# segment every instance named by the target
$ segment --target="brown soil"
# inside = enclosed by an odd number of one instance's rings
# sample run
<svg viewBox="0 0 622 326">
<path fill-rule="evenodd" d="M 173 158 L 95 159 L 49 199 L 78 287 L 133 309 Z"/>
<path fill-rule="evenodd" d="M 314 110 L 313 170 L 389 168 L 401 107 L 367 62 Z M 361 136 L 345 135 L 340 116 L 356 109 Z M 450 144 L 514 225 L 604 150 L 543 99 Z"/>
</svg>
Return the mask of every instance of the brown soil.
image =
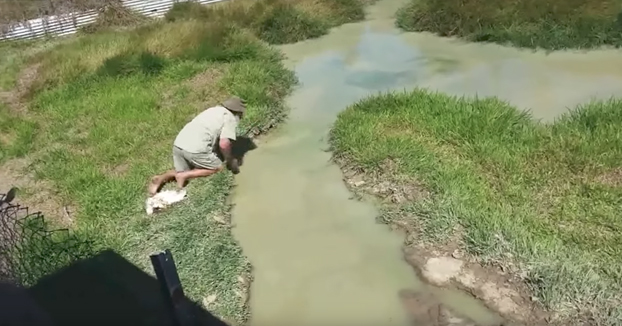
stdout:
<svg viewBox="0 0 622 326">
<path fill-rule="evenodd" d="M 14 159 L 6 162 L 0 167 L 0 193 L 5 193 L 13 187 L 17 187 L 19 190 L 14 203 L 23 206 L 28 207 L 30 212 L 35 212 L 39 211 L 49 220 L 57 223 L 61 226 L 70 226 L 73 222 L 73 220 L 76 209 L 74 205 L 62 201 L 54 189 L 48 183 L 35 180 L 31 172 L 29 172 L 30 162 L 26 159 Z"/>
<path fill-rule="evenodd" d="M 358 169 L 345 167 L 347 166 L 341 163 L 345 178 L 348 185 L 354 188 L 362 190 L 367 194 L 371 194 L 388 202 L 395 204 L 401 204 L 407 202 L 428 199 L 430 196 L 430 192 L 424 188 L 422 184 L 417 180 L 411 178 L 397 177 L 388 178 L 386 172 L 382 174 L 375 173 L 364 173 Z M 385 160 L 383 167 L 384 171 L 395 171 L 397 163 L 390 160 Z"/>
<path fill-rule="evenodd" d="M 507 320 L 503 325 L 544 325 L 562 322 L 551 320 L 550 315 L 534 298 L 525 282 L 521 272 L 511 260 L 490 264 L 486 264 L 463 250 L 461 227 L 456 225 L 454 234 L 443 244 L 424 242 L 418 236 L 422 231 L 416 217 L 397 209 L 404 203 L 428 198 L 432 195 L 416 180 L 395 177 L 396 163 L 388 159 L 383 165 L 383 173 L 372 173 L 353 167 L 343 158 L 335 158 L 336 163 L 342 168 L 346 185 L 357 195 L 371 195 L 380 200 L 380 204 L 384 206 L 392 218 L 380 219 L 405 235 L 403 250 L 405 260 L 423 280 L 432 285 L 460 289 L 480 300 L 489 308 Z M 428 323 L 420 325 L 474 325 L 463 318 L 454 323 L 450 311 L 439 303 L 430 305 L 434 300 L 423 298 L 411 291 L 406 290 L 402 294 L 402 302 L 411 302 L 411 308 L 407 308 L 407 312 Z"/>
</svg>

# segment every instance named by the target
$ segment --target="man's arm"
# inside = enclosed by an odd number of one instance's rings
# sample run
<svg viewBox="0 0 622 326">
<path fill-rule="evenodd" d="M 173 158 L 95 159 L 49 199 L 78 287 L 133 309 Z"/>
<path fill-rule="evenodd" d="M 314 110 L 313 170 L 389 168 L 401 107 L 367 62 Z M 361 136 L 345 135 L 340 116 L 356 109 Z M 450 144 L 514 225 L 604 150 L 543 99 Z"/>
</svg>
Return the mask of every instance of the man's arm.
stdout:
<svg viewBox="0 0 622 326">
<path fill-rule="evenodd" d="M 228 168 L 235 174 L 239 173 L 239 168 L 236 160 L 232 154 L 232 141 L 236 141 L 236 130 L 237 124 L 234 117 L 227 117 L 220 135 L 219 144 L 220 149 Z"/>
<path fill-rule="evenodd" d="M 219 141 L 219 147 L 223 155 L 226 162 L 228 163 L 232 161 L 233 160 L 232 149 L 232 143 L 230 139 L 226 138 L 221 138 Z"/>
</svg>

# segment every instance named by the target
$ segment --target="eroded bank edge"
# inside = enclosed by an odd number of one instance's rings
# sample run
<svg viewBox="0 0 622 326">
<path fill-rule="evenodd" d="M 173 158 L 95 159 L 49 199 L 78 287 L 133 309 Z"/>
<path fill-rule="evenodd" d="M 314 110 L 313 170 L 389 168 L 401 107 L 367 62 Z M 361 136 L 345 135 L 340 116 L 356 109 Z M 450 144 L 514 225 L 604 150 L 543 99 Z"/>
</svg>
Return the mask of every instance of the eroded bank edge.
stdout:
<svg viewBox="0 0 622 326">
<path fill-rule="evenodd" d="M 370 200 L 381 208 L 381 213 L 376 220 L 404 236 L 402 248 L 404 261 L 413 268 L 413 272 L 430 286 L 459 290 L 475 298 L 504 319 L 502 325 L 562 325 L 565 321 L 553 320 L 550 313 L 536 300 L 521 274 L 516 270 L 509 270 L 506 264 L 485 264 L 477 257 L 466 252 L 461 239 L 461 230 L 459 226 L 454 227 L 453 235 L 443 243 L 434 243 L 419 236 L 424 232 L 423 226 L 417 223 L 416 213 L 403 211 L 402 206 L 409 201 L 426 200 L 432 194 L 415 181 L 407 182 L 394 177 L 391 172 L 395 163 L 387 159 L 384 171 L 376 171 L 366 170 L 354 164 L 352 159 L 345 154 L 337 153 L 333 149 L 332 160 L 342 171 L 344 183 L 357 200 Z"/>
</svg>

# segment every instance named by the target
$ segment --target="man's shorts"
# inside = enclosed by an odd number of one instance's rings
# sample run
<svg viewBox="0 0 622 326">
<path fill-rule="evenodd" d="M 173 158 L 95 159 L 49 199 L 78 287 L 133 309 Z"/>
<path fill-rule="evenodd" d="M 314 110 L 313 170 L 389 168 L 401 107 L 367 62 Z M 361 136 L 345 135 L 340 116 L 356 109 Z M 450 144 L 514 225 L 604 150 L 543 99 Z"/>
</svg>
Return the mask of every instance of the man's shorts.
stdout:
<svg viewBox="0 0 622 326">
<path fill-rule="evenodd" d="M 188 171 L 192 169 L 203 169 L 216 170 L 222 167 L 222 161 L 216 154 L 212 152 L 202 153 L 191 153 L 184 150 L 176 146 L 173 146 L 173 161 L 176 172 L 181 172 Z"/>
</svg>

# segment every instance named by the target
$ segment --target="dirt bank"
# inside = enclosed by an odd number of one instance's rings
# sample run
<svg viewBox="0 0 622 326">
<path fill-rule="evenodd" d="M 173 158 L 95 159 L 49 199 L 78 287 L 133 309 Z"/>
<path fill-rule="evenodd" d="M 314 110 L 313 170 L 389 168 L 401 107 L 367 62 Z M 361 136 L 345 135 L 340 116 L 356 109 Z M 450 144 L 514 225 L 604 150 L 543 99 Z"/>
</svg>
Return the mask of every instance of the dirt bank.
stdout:
<svg viewBox="0 0 622 326">
<path fill-rule="evenodd" d="M 493 262 L 485 262 L 480 258 L 464 252 L 460 227 L 454 228 L 453 236 L 440 245 L 420 240 L 421 226 L 416 224 L 417 217 L 402 208 L 407 201 L 427 200 L 431 194 L 415 180 L 398 179 L 391 173 L 396 164 L 386 159 L 382 173 L 371 173 L 353 166 L 345 157 L 335 157 L 334 161 L 339 165 L 343 173 L 345 183 L 358 199 L 371 199 L 381 207 L 382 214 L 377 221 L 387 224 L 391 229 L 404 235 L 403 258 L 413 269 L 415 273 L 433 287 L 459 289 L 482 301 L 490 309 L 500 314 L 505 321 L 500 325 L 548 325 L 562 323 L 552 316 L 539 304 L 523 281 L 522 277 L 511 264 L 497 264 Z M 407 312 L 424 325 L 475 325 L 463 317 L 456 314 L 428 295 L 423 299 L 412 293 L 416 292 L 405 288 L 401 294 L 405 299 Z"/>
</svg>

